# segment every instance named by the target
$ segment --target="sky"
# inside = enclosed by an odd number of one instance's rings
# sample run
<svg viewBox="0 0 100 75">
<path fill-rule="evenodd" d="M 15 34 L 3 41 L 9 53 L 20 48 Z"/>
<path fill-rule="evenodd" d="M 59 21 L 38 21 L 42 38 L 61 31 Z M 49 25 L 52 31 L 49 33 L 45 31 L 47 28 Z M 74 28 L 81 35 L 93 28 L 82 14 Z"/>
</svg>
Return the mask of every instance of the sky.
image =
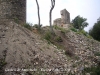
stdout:
<svg viewBox="0 0 100 75">
<path fill-rule="evenodd" d="M 88 27 L 85 28 L 86 32 L 87 31 L 91 28 L 93 27 L 94 23 L 96 23 L 98 18 L 100 17 L 100 0 L 56 0 L 54 10 L 53 8 L 52 15 L 52 22 L 53 24 L 53 20 L 57 18 L 60 18 L 61 17 L 60 12 L 62 9 L 66 9 L 70 14 L 71 21 L 77 16 L 79 15 L 84 18 L 87 18 L 87 22 L 89 23 Z M 38 2 L 40 6 L 40 13 L 41 23 L 43 26 L 48 25 L 49 25 L 49 13 L 51 5 L 51 1 L 50 3 L 51 0 L 38 0 Z M 32 23 L 33 25 L 38 23 L 37 7 L 35 0 L 27 0 L 27 21 L 28 23 Z"/>
</svg>

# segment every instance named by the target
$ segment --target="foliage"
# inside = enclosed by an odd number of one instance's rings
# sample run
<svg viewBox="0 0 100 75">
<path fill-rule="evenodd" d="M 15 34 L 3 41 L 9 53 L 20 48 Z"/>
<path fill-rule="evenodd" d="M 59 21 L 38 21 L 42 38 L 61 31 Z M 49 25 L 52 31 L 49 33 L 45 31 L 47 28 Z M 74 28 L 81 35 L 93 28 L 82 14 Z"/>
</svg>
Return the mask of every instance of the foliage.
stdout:
<svg viewBox="0 0 100 75">
<path fill-rule="evenodd" d="M 82 34 L 88 38 L 92 39 L 92 38 L 89 34 L 89 33 L 84 30 L 80 30 L 75 33 L 79 34 Z"/>
<path fill-rule="evenodd" d="M 69 29 L 75 32 L 77 32 L 77 29 L 73 28 Z"/>
<path fill-rule="evenodd" d="M 78 16 L 80 15 L 77 16 L 72 20 L 72 24 L 74 28 L 81 30 L 82 30 L 89 25 L 88 24 L 86 21 L 88 19 Z"/>
<path fill-rule="evenodd" d="M 90 73 L 90 75 L 100 75 L 100 66 L 98 65 L 96 66 L 88 67 L 84 69 L 85 74 L 86 73 Z"/>
<path fill-rule="evenodd" d="M 4 72 L 3 67 L 8 63 L 4 61 L 6 60 L 5 59 L 0 59 L 0 75 L 3 75 Z"/>
<path fill-rule="evenodd" d="M 19 19 L 18 18 L 14 18 L 14 22 L 18 24 L 19 24 Z"/>
<path fill-rule="evenodd" d="M 22 25 L 24 26 L 24 27 L 30 30 L 32 30 L 32 24 L 30 23 L 26 23 Z"/>
<path fill-rule="evenodd" d="M 50 42 L 51 36 L 52 35 L 50 31 L 49 31 L 45 33 L 44 38 L 49 42 Z"/>
<path fill-rule="evenodd" d="M 82 30 L 79 32 L 86 36 L 89 34 L 85 31 L 83 30 Z"/>
<path fill-rule="evenodd" d="M 92 39 L 92 36 L 88 35 L 90 34 L 84 30 L 85 29 L 80 30 L 73 27 L 69 30 L 71 30 L 77 33 L 78 34 L 82 34 L 88 38 Z"/>
<path fill-rule="evenodd" d="M 100 56 L 100 52 L 95 52 L 94 55 L 96 56 Z"/>
<path fill-rule="evenodd" d="M 59 36 L 55 34 L 54 36 L 50 30 L 49 30 L 45 32 L 44 31 L 44 35 L 43 38 L 47 40 L 48 44 L 52 43 L 52 44 L 56 45 L 58 49 L 64 49 L 62 45 L 61 46 L 61 42 L 63 42 L 63 39 Z"/>
<path fill-rule="evenodd" d="M 100 18 L 96 21 L 98 22 L 94 24 L 93 28 L 89 30 L 89 34 L 96 40 L 100 41 Z"/>
<path fill-rule="evenodd" d="M 1 70 L 3 66 L 7 64 L 4 59 L 0 59 L 0 68 Z"/>
<path fill-rule="evenodd" d="M 54 39 L 58 42 L 63 42 L 62 38 L 59 36 L 58 36 Z"/>
<path fill-rule="evenodd" d="M 39 29 L 39 26 L 38 24 L 34 24 L 33 28 L 34 27 L 36 28 Z M 42 27 L 42 23 L 40 26 L 41 27 Z"/>
<path fill-rule="evenodd" d="M 38 28 L 39 27 L 38 24 L 34 24 L 34 26 L 32 27 Z"/>
<path fill-rule="evenodd" d="M 87 38 L 93 39 L 92 36 L 91 37 L 88 33 Z"/>
<path fill-rule="evenodd" d="M 56 25 L 55 24 L 54 28 L 60 30 L 61 30 L 62 33 L 66 33 L 66 30 L 63 28 Z"/>
</svg>

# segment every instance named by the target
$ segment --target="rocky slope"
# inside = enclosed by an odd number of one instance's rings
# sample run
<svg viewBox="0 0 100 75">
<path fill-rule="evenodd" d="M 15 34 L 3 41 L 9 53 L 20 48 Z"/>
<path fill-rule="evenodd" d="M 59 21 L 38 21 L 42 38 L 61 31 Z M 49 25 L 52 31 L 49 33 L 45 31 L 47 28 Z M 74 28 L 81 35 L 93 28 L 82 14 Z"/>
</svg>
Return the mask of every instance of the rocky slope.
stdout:
<svg viewBox="0 0 100 75">
<path fill-rule="evenodd" d="M 41 35 L 37 34 L 36 34 L 21 26 L 13 22 L 7 22 L 5 23 L 1 23 L 0 26 L 0 70 L 1 75 L 69 75 L 75 74 L 76 75 L 81 75 L 85 67 L 90 67 L 91 65 L 95 65 L 99 63 L 100 44 L 100 43 L 92 39 L 90 39 L 84 36 L 71 31 L 66 31 L 66 33 L 61 33 L 61 30 L 54 29 L 57 36 L 58 35 L 62 37 L 63 42 L 60 43 L 65 47 L 64 49 L 60 49 L 56 46 L 53 44 L 48 44 L 48 43 L 45 39 L 41 38 Z M 66 50 L 67 52 L 69 51 L 74 55 L 71 57 L 68 55 L 66 55 Z M 91 75 L 88 73 L 86 73 L 86 75 Z"/>
</svg>

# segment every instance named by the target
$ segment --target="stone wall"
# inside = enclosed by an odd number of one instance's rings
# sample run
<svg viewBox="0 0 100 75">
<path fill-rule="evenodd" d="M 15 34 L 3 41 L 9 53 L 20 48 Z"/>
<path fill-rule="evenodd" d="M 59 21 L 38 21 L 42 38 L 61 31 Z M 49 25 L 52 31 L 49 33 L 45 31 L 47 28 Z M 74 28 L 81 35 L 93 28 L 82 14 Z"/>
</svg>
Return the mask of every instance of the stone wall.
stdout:
<svg viewBox="0 0 100 75">
<path fill-rule="evenodd" d="M 26 21 L 26 0 L 0 0 L 0 22 L 8 20 L 17 20 L 21 23 L 27 22 Z"/>
<path fill-rule="evenodd" d="M 70 13 L 65 9 L 64 9 L 60 11 L 61 15 L 61 19 L 63 24 L 69 24 L 70 22 Z"/>
<path fill-rule="evenodd" d="M 58 18 L 54 20 L 53 25 L 56 25 L 61 26 L 61 18 Z"/>
<path fill-rule="evenodd" d="M 62 18 L 58 18 L 53 21 L 53 25 L 62 26 L 60 27 L 68 28 L 70 24 L 70 13 L 65 9 L 64 9 L 60 11 L 61 17 Z"/>
</svg>

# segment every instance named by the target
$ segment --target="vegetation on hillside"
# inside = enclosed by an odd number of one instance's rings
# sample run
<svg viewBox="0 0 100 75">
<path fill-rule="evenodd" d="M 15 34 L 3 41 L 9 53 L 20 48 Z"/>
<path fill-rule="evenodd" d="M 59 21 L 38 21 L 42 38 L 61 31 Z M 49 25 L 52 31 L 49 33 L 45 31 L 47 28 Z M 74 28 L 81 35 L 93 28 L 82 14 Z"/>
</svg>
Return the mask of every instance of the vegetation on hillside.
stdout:
<svg viewBox="0 0 100 75">
<path fill-rule="evenodd" d="M 30 23 L 26 23 L 22 25 L 24 26 L 24 27 L 30 30 L 32 30 L 32 24 Z"/>
<path fill-rule="evenodd" d="M 94 25 L 93 28 L 89 30 L 89 34 L 96 40 L 100 41 L 100 17 Z"/>
<path fill-rule="evenodd" d="M 79 15 L 77 16 L 72 20 L 72 24 L 74 28 L 81 30 L 82 30 L 89 25 L 88 24 L 86 21 L 88 20 L 86 18 L 80 17 Z"/>
</svg>

